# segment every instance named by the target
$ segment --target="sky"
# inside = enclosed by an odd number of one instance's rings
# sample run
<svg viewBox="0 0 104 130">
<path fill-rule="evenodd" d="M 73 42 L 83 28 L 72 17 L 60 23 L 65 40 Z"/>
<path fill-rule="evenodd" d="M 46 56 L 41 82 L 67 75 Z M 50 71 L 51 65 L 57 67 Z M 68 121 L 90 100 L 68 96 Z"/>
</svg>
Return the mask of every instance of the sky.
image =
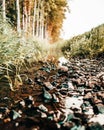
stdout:
<svg viewBox="0 0 104 130">
<path fill-rule="evenodd" d="M 62 31 L 61 36 L 63 39 L 69 39 L 74 36 L 81 34 L 87 31 L 90 31 L 92 28 L 104 23 L 104 0 L 68 0 L 70 11 L 70 13 L 67 12 L 66 14 L 66 18 L 63 23 L 63 27 Z"/>
</svg>

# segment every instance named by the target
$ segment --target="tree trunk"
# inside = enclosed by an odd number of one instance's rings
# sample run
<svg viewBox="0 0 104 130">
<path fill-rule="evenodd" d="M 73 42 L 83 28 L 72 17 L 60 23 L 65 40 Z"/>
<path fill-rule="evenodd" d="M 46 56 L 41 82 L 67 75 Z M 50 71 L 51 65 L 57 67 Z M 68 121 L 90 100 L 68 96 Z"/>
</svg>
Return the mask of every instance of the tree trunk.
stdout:
<svg viewBox="0 0 104 130">
<path fill-rule="evenodd" d="M 2 9 L 3 13 L 2 11 L 3 15 L 3 20 L 5 23 L 6 18 L 6 14 L 5 5 L 5 0 L 2 0 Z"/>
<path fill-rule="evenodd" d="M 31 24 L 30 21 L 31 23 L 31 15 L 30 17 L 31 13 L 31 9 L 30 6 L 31 6 L 29 1 L 28 10 L 28 30 L 31 34 L 31 26 L 30 28 Z"/>
<path fill-rule="evenodd" d="M 48 36 L 47 29 L 47 24 L 46 22 L 44 29 L 45 27 L 44 32 L 44 37 L 47 41 L 48 40 Z"/>
<path fill-rule="evenodd" d="M 43 4 L 42 11 L 42 23 L 41 32 L 41 36 L 43 40 L 44 38 L 44 27 L 45 29 L 44 24 L 44 6 Z"/>
<path fill-rule="evenodd" d="M 36 27 L 35 23 L 36 19 L 36 8 L 37 4 L 36 6 L 36 0 L 35 0 L 34 5 L 34 10 L 33 23 L 32 31 L 34 31 L 32 33 L 34 37 L 36 34 Z"/>
<path fill-rule="evenodd" d="M 24 24 L 25 22 L 24 29 L 25 33 L 27 33 L 27 29 L 28 27 L 27 22 L 28 24 L 27 19 L 27 13 L 26 4 L 24 7 L 24 17 L 25 15 L 24 22 L 25 20 Z"/>
<path fill-rule="evenodd" d="M 19 0 L 16 0 L 16 4 L 17 16 L 17 31 L 20 35 L 21 31 L 20 18 L 20 11 Z"/>
<path fill-rule="evenodd" d="M 25 24 L 24 13 L 22 16 L 22 28 L 24 32 L 25 29 Z"/>
<path fill-rule="evenodd" d="M 44 27 L 44 4 L 43 6 L 44 2 L 43 0 L 41 3 L 40 16 L 40 24 L 39 31 L 40 31 L 39 35 L 41 39 L 43 39 L 43 35 Z"/>
<path fill-rule="evenodd" d="M 39 6 L 40 8 L 40 0 L 38 0 L 38 4 L 37 13 L 37 21 L 36 28 L 37 26 L 36 31 L 36 36 L 39 37 L 39 26 L 40 16 L 39 12 L 40 12 Z"/>
</svg>

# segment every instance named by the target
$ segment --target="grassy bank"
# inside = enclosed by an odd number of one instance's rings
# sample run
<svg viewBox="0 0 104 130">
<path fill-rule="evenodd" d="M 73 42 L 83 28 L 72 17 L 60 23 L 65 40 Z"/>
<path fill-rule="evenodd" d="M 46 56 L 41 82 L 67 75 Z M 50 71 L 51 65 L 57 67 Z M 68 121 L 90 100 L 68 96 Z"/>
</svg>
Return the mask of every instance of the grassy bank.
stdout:
<svg viewBox="0 0 104 130">
<path fill-rule="evenodd" d="M 21 71 L 24 69 L 29 69 L 31 66 L 33 62 L 37 62 L 36 63 L 41 60 L 41 61 L 45 61 L 47 56 L 50 54 L 50 46 L 48 42 L 44 40 L 41 41 L 40 39 L 27 35 L 29 36 L 25 37 L 24 35 L 18 35 L 16 31 L 12 28 L 12 25 L 8 20 L 6 21 L 4 23 L 0 14 L 0 83 L 2 80 L 9 83 L 9 85 L 13 91 L 13 87 L 15 87 L 17 82 L 20 82 L 21 85 L 22 81 L 21 76 Z M 11 80 L 14 79 L 14 81 Z M 5 81 L 4 79 L 5 77 Z"/>
<path fill-rule="evenodd" d="M 95 28 L 91 29 L 92 30 L 81 35 L 76 36 L 69 40 L 65 41 L 65 43 L 62 48 L 62 51 L 65 56 L 70 58 L 71 57 L 79 57 L 84 58 L 88 57 L 91 58 L 98 57 L 104 55 L 104 24 L 102 25 L 101 25 Z"/>
</svg>

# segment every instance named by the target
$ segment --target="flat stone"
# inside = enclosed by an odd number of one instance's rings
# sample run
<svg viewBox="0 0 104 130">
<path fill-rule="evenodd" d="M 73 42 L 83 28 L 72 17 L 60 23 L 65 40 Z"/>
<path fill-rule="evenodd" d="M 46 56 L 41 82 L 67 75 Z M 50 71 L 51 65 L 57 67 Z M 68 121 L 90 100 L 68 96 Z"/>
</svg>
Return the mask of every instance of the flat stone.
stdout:
<svg viewBox="0 0 104 130">
<path fill-rule="evenodd" d="M 50 90 L 51 90 L 55 88 L 50 82 L 44 82 L 45 87 Z"/>
</svg>

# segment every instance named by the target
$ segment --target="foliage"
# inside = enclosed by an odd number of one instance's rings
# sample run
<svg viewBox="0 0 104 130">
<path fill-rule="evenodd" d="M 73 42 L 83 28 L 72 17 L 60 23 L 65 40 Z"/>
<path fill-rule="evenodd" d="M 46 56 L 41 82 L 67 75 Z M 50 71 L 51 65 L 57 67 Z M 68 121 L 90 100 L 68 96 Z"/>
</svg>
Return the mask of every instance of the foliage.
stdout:
<svg viewBox="0 0 104 130">
<path fill-rule="evenodd" d="M 47 31 L 46 34 L 48 34 L 48 38 L 51 42 L 55 42 L 59 39 L 60 33 L 60 29 L 61 31 L 63 21 L 65 18 L 65 13 L 68 8 L 67 1 L 68 0 L 43 0 L 41 3 L 41 0 L 30 0 L 32 1 L 26 0 L 19 0 L 20 10 L 20 17 L 21 29 L 23 30 L 25 28 L 25 30 L 25 32 L 27 28 L 28 30 L 28 31 L 31 35 L 33 30 L 35 29 L 36 36 L 37 35 L 41 35 L 42 28 L 40 27 L 38 26 L 44 26 L 43 29 L 46 29 L 43 31 Z M 6 2 L 6 15 L 10 20 L 16 29 L 17 23 L 17 14 L 16 5 L 16 1 L 12 0 L 8 0 L 8 2 Z M 24 25 L 23 26 L 23 20 L 25 23 L 26 28 Z M 33 28 L 33 18 L 34 20 L 34 29 Z M 34 14 L 34 10 L 35 12 L 35 17 Z M 28 23 L 26 23 L 27 20 Z M 34 7 L 36 6 L 36 8 Z M 35 8 L 35 11 L 34 9 Z M 24 19 L 23 18 L 24 16 Z M 45 37 L 45 34 L 44 35 Z"/>
<path fill-rule="evenodd" d="M 54 1 L 50 0 L 49 0 L 50 10 L 48 12 L 48 31 L 51 37 L 52 37 L 52 41 L 54 42 L 58 40 L 60 34 L 60 30 L 62 27 L 63 19 L 65 19 L 65 13 L 68 8 L 67 7 L 67 1 L 65 0 L 52 0 Z"/>
<path fill-rule="evenodd" d="M 25 67 L 26 67 L 27 70 L 29 66 L 27 65 L 31 65 L 32 62 L 36 62 L 41 59 L 44 60 L 49 50 L 48 46 L 47 49 L 43 46 L 43 41 L 39 41 L 38 39 L 31 37 L 30 36 L 26 38 L 23 36 L 18 36 L 18 34 L 14 31 L 9 23 L 5 21 L 4 23 L 2 20 L 1 14 L 0 17 L 0 81 L 4 78 L 6 78 L 8 80 L 10 88 L 13 90 L 13 87 L 17 87 L 17 82 L 18 80 L 19 84 L 22 84 L 21 73 L 22 68 Z M 14 77 L 14 82 L 12 82 L 12 80 Z M 45 40 L 44 42 L 46 42 Z"/>
<path fill-rule="evenodd" d="M 62 52 L 68 57 L 81 57 L 83 58 L 88 57 L 93 58 L 91 57 L 99 56 L 104 54 L 104 24 L 101 25 L 97 27 L 92 29 L 92 30 L 81 35 L 76 36 L 69 40 L 67 40 L 62 48 Z"/>
</svg>

